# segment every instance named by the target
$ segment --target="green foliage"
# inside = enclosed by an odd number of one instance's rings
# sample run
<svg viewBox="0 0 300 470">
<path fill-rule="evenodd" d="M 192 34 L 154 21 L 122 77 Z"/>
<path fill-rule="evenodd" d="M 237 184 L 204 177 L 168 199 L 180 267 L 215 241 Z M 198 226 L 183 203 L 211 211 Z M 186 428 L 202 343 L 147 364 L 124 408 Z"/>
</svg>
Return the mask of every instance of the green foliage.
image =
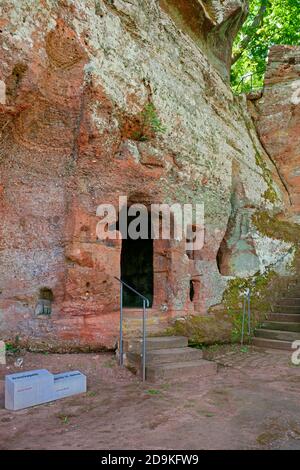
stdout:
<svg viewBox="0 0 300 470">
<path fill-rule="evenodd" d="M 11 343 L 6 343 L 6 352 L 9 352 L 13 354 L 17 354 L 20 350 L 20 348 L 19 347 L 14 345 Z"/>
<path fill-rule="evenodd" d="M 236 278 L 229 281 L 226 289 L 223 295 L 222 306 L 216 309 L 212 307 L 209 312 L 214 315 L 207 316 L 191 315 L 177 321 L 163 333 L 165 334 L 187 336 L 189 339 L 189 346 L 197 347 L 201 348 L 205 345 L 240 342 L 241 338 L 244 296 L 242 294 L 246 288 L 250 288 L 251 292 L 251 335 L 247 336 L 247 329 L 245 325 L 245 342 L 250 340 L 256 327 L 270 310 L 271 301 L 274 301 L 274 292 L 279 290 L 276 282 L 280 278 L 272 269 L 262 274 L 258 272 L 252 276 L 247 278 Z M 272 287 L 275 282 L 276 286 Z"/>
<path fill-rule="evenodd" d="M 174 335 L 185 336 L 189 338 L 189 345 L 197 348 L 202 349 L 203 345 L 209 345 L 217 343 L 230 343 L 232 326 L 232 320 L 227 316 L 227 312 L 221 312 L 220 316 L 216 313 L 212 316 L 189 315 L 183 319 L 178 319 L 163 333 L 166 335 Z"/>
<path fill-rule="evenodd" d="M 64 424 L 69 424 L 69 420 L 70 416 L 65 415 L 61 414 L 58 414 L 57 416 L 60 421 Z"/>
<path fill-rule="evenodd" d="M 149 395 L 157 395 L 161 394 L 160 390 L 154 389 L 150 389 L 146 391 Z"/>
<path fill-rule="evenodd" d="M 257 273 L 251 277 L 247 278 L 238 278 L 230 280 L 226 290 L 223 296 L 223 302 L 228 314 L 232 321 L 232 336 L 231 338 L 232 342 L 236 342 L 240 341 L 242 328 L 243 310 L 243 298 L 241 294 L 246 288 L 250 288 L 251 294 L 251 299 L 250 303 L 251 307 L 251 336 L 255 328 L 259 324 L 261 317 L 270 310 L 270 301 L 269 294 L 272 298 L 272 291 L 271 286 L 272 282 L 277 276 L 275 272 L 272 270 L 263 274 Z M 245 326 L 245 340 L 249 339 L 247 336 Z"/>
<path fill-rule="evenodd" d="M 253 77 L 253 88 L 259 88 L 263 86 L 263 81 L 268 51 L 271 46 L 276 44 L 293 45 L 300 45 L 300 30 L 299 26 L 300 8 L 300 0 L 268 0 L 266 11 L 260 24 L 253 26 L 253 21 L 260 9 L 262 0 L 250 0 L 250 7 L 249 16 L 240 31 L 234 43 L 233 50 L 233 56 L 243 49 L 241 56 L 232 67 L 231 74 L 231 82 L 234 89 L 238 92 L 246 92 L 250 90 L 251 86 L 251 77 L 245 79 L 242 86 L 238 86 L 243 76 L 251 72 L 255 74 Z M 246 45 L 243 42 L 248 35 L 249 40 Z"/>
<path fill-rule="evenodd" d="M 17 335 L 12 342 L 5 342 L 5 349 L 7 353 L 14 354 L 19 354 L 21 349 L 20 347 L 19 340 L 19 336 Z"/>
<path fill-rule="evenodd" d="M 145 126 L 149 126 L 154 133 L 162 133 L 166 132 L 166 128 L 162 123 L 160 119 L 157 114 L 155 107 L 153 103 L 148 103 L 142 112 L 143 121 Z"/>
<path fill-rule="evenodd" d="M 155 134 L 165 133 L 167 129 L 162 123 L 162 122 L 158 116 L 156 109 L 153 103 L 150 102 L 146 104 L 139 117 L 140 124 L 140 128 L 133 133 L 132 138 L 139 141 L 147 141 L 151 139 Z"/>
<path fill-rule="evenodd" d="M 250 335 L 248 335 L 247 318 L 244 327 L 244 343 L 248 343 L 253 335 L 255 330 L 265 319 L 267 314 L 271 311 L 271 307 L 287 288 L 290 278 L 285 282 L 271 267 L 263 273 L 258 272 L 252 276 L 247 278 L 235 278 L 230 280 L 223 295 L 222 304 L 209 309 L 210 316 L 190 315 L 182 319 L 177 319 L 168 329 L 164 331 L 164 335 L 178 335 L 188 337 L 190 346 L 205 350 L 206 356 L 214 351 L 216 352 L 221 345 L 227 343 L 240 343 L 242 330 L 244 293 L 248 287 L 251 292 L 250 302 L 251 314 L 251 322 Z M 246 344 L 237 350 L 244 353 L 250 352 Z M 292 238 L 297 235 L 294 230 L 288 235 Z M 282 222 L 276 222 L 281 226 Z"/>
<path fill-rule="evenodd" d="M 299 246 L 300 234 L 300 228 L 298 224 L 292 223 L 285 220 L 281 220 L 278 218 L 271 215 L 266 211 L 258 211 L 252 216 L 252 221 L 255 226 L 260 233 L 274 239 L 280 239 L 286 242 L 291 243 L 296 247 Z"/>
</svg>

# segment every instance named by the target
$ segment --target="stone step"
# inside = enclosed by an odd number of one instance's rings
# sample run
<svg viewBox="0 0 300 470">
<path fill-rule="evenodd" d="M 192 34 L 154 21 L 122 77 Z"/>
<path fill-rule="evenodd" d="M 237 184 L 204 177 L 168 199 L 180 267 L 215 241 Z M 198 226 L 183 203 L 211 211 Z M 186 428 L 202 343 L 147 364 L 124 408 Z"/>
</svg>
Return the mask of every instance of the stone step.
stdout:
<svg viewBox="0 0 300 470">
<path fill-rule="evenodd" d="M 189 347 L 174 348 L 162 349 L 149 351 L 146 357 L 146 361 L 148 366 L 167 363 L 187 362 L 190 361 L 198 360 L 202 358 L 203 354 L 201 350 Z M 128 352 L 126 354 L 126 358 L 130 364 L 137 366 L 142 363 L 142 358 L 141 354 L 134 353 Z"/>
<path fill-rule="evenodd" d="M 286 331 L 278 330 L 260 329 L 256 329 L 255 332 L 255 336 L 258 337 L 283 341 L 291 341 L 289 342 L 299 339 L 300 341 L 300 333 L 298 332 Z"/>
<path fill-rule="evenodd" d="M 142 336 L 143 322 L 143 309 L 139 308 L 123 308 L 123 333 L 125 338 L 136 338 Z M 146 309 L 146 326 L 147 336 L 154 336 L 158 335 L 169 327 L 168 318 L 165 312 L 162 312 L 158 309 L 149 308 L 151 309 Z"/>
<path fill-rule="evenodd" d="M 273 307 L 273 311 L 276 313 L 287 313 L 296 314 L 300 314 L 300 306 L 296 305 L 291 305 L 285 304 L 284 306 L 282 305 L 274 305 Z"/>
<path fill-rule="evenodd" d="M 142 332 L 143 324 L 141 318 L 124 318 L 123 323 L 123 329 L 124 337 L 129 338 L 136 338 L 142 336 Z M 158 334 L 162 331 L 167 329 L 169 326 L 168 320 L 164 318 L 158 317 L 151 317 L 146 320 L 146 326 L 147 336 L 149 335 L 154 336 Z"/>
<path fill-rule="evenodd" d="M 146 368 L 146 379 L 153 382 L 159 379 L 176 379 L 174 380 L 182 379 L 188 377 L 195 377 L 200 378 L 215 375 L 217 371 L 217 364 L 213 362 L 201 359 L 199 360 L 185 362 L 173 363 L 169 363 L 158 365 L 150 366 Z"/>
<path fill-rule="evenodd" d="M 288 305 L 299 306 L 300 308 L 300 297 L 285 297 L 277 301 L 277 305 Z"/>
<path fill-rule="evenodd" d="M 158 337 L 148 337 L 146 341 L 146 351 L 150 351 L 163 349 L 178 348 L 184 348 L 188 346 L 188 338 L 180 336 L 160 336 L 162 337 L 156 336 Z M 142 349 L 142 338 L 125 338 L 123 341 L 123 352 L 141 353 Z"/>
<path fill-rule="evenodd" d="M 300 323 L 295 322 L 291 322 L 271 321 L 264 321 L 260 327 L 260 328 L 272 330 L 290 331 L 293 332 L 300 332 Z"/>
<path fill-rule="evenodd" d="M 287 290 L 284 294 L 282 294 L 281 298 L 282 300 L 287 299 L 292 299 L 297 298 L 299 297 L 300 289 L 299 287 L 296 289 Z"/>
<path fill-rule="evenodd" d="M 291 345 L 292 343 L 288 341 L 284 341 L 269 339 L 258 337 L 254 337 L 252 341 L 252 345 L 257 347 L 275 349 L 288 350 L 292 351 Z"/>
<path fill-rule="evenodd" d="M 300 290 L 300 286 L 299 288 L 298 284 L 294 284 L 296 285 L 289 286 L 285 292 L 283 293 L 282 297 L 299 297 Z"/>
<path fill-rule="evenodd" d="M 300 287 L 297 283 L 296 285 L 292 286 L 286 290 L 284 294 L 283 293 L 283 297 L 299 297 L 300 295 Z"/>
<path fill-rule="evenodd" d="M 300 316 L 299 314 L 295 314 L 277 313 L 271 313 L 267 315 L 267 320 L 279 322 L 299 322 L 300 324 Z"/>
</svg>

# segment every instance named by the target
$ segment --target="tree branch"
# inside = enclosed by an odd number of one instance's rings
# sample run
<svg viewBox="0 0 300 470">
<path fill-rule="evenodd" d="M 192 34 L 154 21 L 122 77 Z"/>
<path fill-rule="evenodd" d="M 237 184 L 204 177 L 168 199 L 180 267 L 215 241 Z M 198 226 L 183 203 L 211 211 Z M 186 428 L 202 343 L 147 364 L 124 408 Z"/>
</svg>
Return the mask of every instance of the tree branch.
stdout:
<svg viewBox="0 0 300 470">
<path fill-rule="evenodd" d="M 255 34 L 256 32 L 262 24 L 264 20 L 265 15 L 267 8 L 269 5 L 269 0 L 261 0 L 260 6 L 259 10 L 257 14 L 254 18 L 251 25 L 249 27 L 249 33 L 244 37 L 240 43 L 238 51 L 234 54 L 231 60 L 231 65 L 233 65 L 241 56 L 247 47 L 249 43 Z"/>
</svg>

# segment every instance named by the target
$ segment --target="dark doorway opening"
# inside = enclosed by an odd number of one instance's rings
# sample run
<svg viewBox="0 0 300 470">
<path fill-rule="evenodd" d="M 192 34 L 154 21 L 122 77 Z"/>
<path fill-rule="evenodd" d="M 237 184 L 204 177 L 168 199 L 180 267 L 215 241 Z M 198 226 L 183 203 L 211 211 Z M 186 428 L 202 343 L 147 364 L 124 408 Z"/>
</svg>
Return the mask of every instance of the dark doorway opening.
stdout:
<svg viewBox="0 0 300 470">
<path fill-rule="evenodd" d="M 193 281 L 191 279 L 190 282 L 190 289 L 189 293 L 190 301 L 193 302 L 195 294 L 194 285 Z"/>
<path fill-rule="evenodd" d="M 151 218 L 149 214 L 148 219 L 148 239 L 143 239 L 139 238 L 135 240 L 130 238 L 124 239 L 122 234 L 121 267 L 121 279 L 125 281 L 143 295 L 149 299 L 151 307 L 153 300 L 153 241 L 151 237 Z M 123 303 L 124 307 L 138 308 L 142 308 L 142 299 L 124 286 L 123 293 Z M 128 217 L 128 226 L 132 220 L 136 217 Z"/>
</svg>

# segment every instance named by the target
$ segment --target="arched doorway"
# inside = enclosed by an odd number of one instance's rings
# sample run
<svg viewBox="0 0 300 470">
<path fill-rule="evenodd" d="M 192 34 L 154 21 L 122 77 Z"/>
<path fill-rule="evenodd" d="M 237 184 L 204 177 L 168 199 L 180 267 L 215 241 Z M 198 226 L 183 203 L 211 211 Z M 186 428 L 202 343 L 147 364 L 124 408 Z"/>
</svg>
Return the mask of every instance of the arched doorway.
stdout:
<svg viewBox="0 0 300 470">
<path fill-rule="evenodd" d="M 153 240 L 151 237 L 151 217 L 149 212 L 148 215 L 148 239 L 141 238 L 133 239 L 129 237 L 125 238 L 122 232 L 121 269 L 121 279 L 125 281 L 139 292 L 149 299 L 151 307 L 153 300 Z M 135 308 L 141 308 L 141 299 L 135 294 L 125 287 L 124 292 L 123 303 L 124 307 Z M 127 216 L 127 228 L 135 217 Z M 122 210 L 129 210 L 125 206 Z"/>
</svg>

